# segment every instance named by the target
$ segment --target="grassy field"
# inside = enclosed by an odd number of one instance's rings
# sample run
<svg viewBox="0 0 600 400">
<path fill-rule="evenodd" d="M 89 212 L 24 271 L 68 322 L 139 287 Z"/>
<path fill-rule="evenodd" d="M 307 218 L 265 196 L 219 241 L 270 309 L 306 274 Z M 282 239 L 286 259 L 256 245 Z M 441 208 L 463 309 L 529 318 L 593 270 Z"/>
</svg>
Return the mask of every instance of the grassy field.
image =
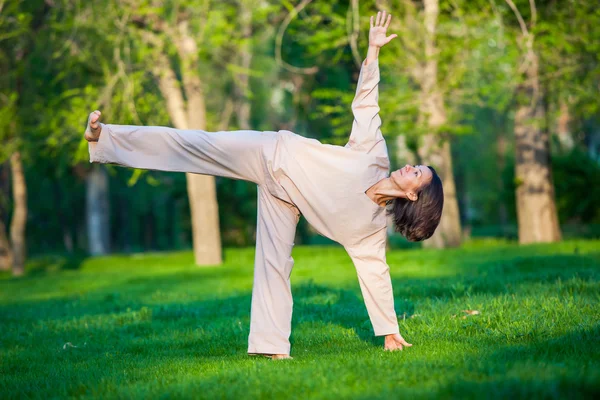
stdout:
<svg viewBox="0 0 600 400">
<path fill-rule="evenodd" d="M 600 241 L 573 241 L 557 244 L 520 247 L 510 243 L 477 241 L 461 249 L 441 251 L 399 250 L 388 253 L 401 332 L 413 346 L 400 352 L 383 352 L 383 339 L 373 337 L 353 266 L 342 248 L 334 247 L 295 247 L 296 266 L 292 274 L 294 304 L 291 360 L 278 361 L 246 356 L 254 249 L 226 249 L 224 266 L 195 268 L 191 252 L 118 256 L 82 260 L 47 257 L 30 260 L 26 277 L 16 279 L 0 274 L 0 398 L 54 398 L 58 397 L 97 398 L 344 398 L 370 399 L 415 398 L 591 398 L 600 396 Z M 478 310 L 481 314 L 468 316 L 463 310 Z"/>
</svg>

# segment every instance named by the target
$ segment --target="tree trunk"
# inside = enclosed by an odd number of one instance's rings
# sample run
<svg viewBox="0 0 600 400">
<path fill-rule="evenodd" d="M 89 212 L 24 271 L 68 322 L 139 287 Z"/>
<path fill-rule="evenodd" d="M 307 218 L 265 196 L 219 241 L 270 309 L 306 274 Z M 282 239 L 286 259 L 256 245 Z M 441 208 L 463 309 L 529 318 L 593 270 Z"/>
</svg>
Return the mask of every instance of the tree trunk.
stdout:
<svg viewBox="0 0 600 400">
<path fill-rule="evenodd" d="M 526 80 L 518 88 L 518 96 L 521 100 L 515 115 L 516 160 L 515 167 L 515 179 L 517 184 L 516 197 L 518 222 L 519 226 L 519 240 L 521 244 L 541 242 L 552 242 L 561 240 L 561 236 L 554 197 L 554 190 L 550 165 L 549 134 L 540 126 L 544 119 L 544 111 L 542 106 L 538 72 L 539 68 L 538 59 L 532 47 L 533 40 L 529 44 L 528 55 L 529 61 L 526 73 Z"/>
<path fill-rule="evenodd" d="M 175 41 L 181 63 L 181 72 L 184 90 L 187 97 L 187 112 L 186 112 L 182 94 L 178 87 L 174 73 L 165 64 L 163 68 L 168 75 L 163 75 L 161 87 L 168 100 L 172 104 L 169 110 L 176 127 L 183 129 L 206 129 L 206 109 L 202 85 L 199 75 L 198 56 L 197 46 L 194 38 L 190 36 L 187 26 L 187 21 L 182 21 L 177 28 L 179 36 Z M 198 266 L 222 264 L 221 242 L 215 178 L 211 176 L 187 173 L 186 177 L 192 222 L 192 231 L 195 261 Z M 186 119 L 180 114 L 187 115 Z"/>
<path fill-rule="evenodd" d="M 452 169 L 452 160 L 449 140 L 444 140 L 442 144 L 437 143 L 441 139 L 435 135 L 426 135 L 423 146 L 419 149 L 423 162 L 433 166 L 436 170 L 443 183 L 444 193 L 444 204 L 443 211 L 439 226 L 433 236 L 429 239 L 423 242 L 424 247 L 433 248 L 438 248 L 455 247 L 461 245 L 461 228 L 459 211 L 456 193 L 456 189 Z M 431 142 L 428 146 L 427 142 Z"/>
<path fill-rule="evenodd" d="M 109 205 L 109 201 L 108 197 L 109 191 L 109 187 L 108 176 L 105 167 L 101 165 L 93 165 L 91 170 L 87 177 L 86 186 L 86 206 L 87 222 L 88 250 L 91 255 L 95 256 L 108 254 L 110 246 Z"/>
<path fill-rule="evenodd" d="M 432 237 L 424 242 L 424 247 L 441 248 L 461 245 L 461 231 L 459 211 L 452 168 L 452 161 L 449 141 L 437 134 L 446 122 L 447 118 L 442 94 L 439 90 L 437 83 L 437 51 L 435 42 L 437 18 L 439 11 L 438 0 L 424 0 L 424 14 L 426 31 L 425 38 L 425 49 L 426 61 L 421 80 L 421 94 L 420 121 L 433 133 L 429 133 L 424 136 L 419 151 L 422 162 L 433 166 L 442 180 L 444 188 L 444 207 L 440 224 Z"/>
<path fill-rule="evenodd" d="M 196 42 L 188 33 L 187 21 L 181 21 L 177 27 L 177 36 L 172 38 L 177 49 L 180 61 L 183 87 L 187 96 L 187 106 L 176 75 L 163 51 L 164 45 L 158 38 L 148 36 L 151 41 L 158 44 L 158 50 L 153 71 L 158 80 L 160 90 L 166 102 L 169 115 L 174 126 L 179 129 L 206 129 L 206 111 L 201 82 L 199 77 L 198 54 Z M 190 206 L 195 263 L 200 266 L 205 265 L 216 265 L 222 263 L 220 230 L 219 226 L 215 179 L 213 176 L 186 173 L 187 190 Z"/>
<path fill-rule="evenodd" d="M 12 182 L 14 207 L 10 230 L 10 237 L 13 261 L 13 275 L 18 276 L 23 275 L 24 271 L 24 265 L 26 257 L 26 239 L 25 234 L 26 230 L 27 210 L 27 196 L 26 183 L 22 165 L 21 155 L 18 151 L 11 155 L 10 160 L 12 175 Z"/>
</svg>

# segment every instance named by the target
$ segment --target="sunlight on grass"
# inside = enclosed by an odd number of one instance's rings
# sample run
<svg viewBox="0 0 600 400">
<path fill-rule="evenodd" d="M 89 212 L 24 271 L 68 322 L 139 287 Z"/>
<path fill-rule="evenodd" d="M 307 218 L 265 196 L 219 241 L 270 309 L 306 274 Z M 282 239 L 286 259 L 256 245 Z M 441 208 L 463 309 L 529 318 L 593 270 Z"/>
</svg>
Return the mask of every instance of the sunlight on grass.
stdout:
<svg viewBox="0 0 600 400">
<path fill-rule="evenodd" d="M 234 398 L 330 398 L 465 397 L 478 398 L 591 396 L 600 393 L 600 241 L 577 241 L 548 245 L 520 246 L 505 242 L 478 241 L 466 244 L 464 248 L 441 251 L 397 250 L 388 253 L 401 334 L 414 346 L 398 353 L 383 352 L 383 338 L 374 338 L 351 261 L 341 247 L 296 247 L 293 253 L 296 263 L 292 276 L 293 306 L 292 360 L 280 362 L 246 356 L 254 257 L 254 249 L 226 249 L 223 266 L 195 267 L 191 252 L 141 254 L 74 260 L 53 256 L 31 260 L 26 277 L 15 279 L 5 274 L 0 277 L 0 394 L 3 398 L 26 397 L 137 397 Z M 479 315 L 469 315 L 465 310 L 476 310 Z"/>
</svg>

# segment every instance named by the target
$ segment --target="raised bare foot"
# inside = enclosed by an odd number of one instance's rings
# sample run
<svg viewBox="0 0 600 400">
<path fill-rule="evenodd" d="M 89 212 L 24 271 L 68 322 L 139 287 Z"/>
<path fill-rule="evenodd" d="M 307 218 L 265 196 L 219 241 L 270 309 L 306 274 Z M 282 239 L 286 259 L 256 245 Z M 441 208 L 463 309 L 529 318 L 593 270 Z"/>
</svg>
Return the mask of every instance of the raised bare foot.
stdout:
<svg viewBox="0 0 600 400">
<path fill-rule="evenodd" d="M 101 126 L 99 120 L 101 113 L 98 109 L 89 114 L 89 116 L 87 125 L 86 130 L 84 135 L 87 142 L 98 141 L 101 131 Z"/>
</svg>

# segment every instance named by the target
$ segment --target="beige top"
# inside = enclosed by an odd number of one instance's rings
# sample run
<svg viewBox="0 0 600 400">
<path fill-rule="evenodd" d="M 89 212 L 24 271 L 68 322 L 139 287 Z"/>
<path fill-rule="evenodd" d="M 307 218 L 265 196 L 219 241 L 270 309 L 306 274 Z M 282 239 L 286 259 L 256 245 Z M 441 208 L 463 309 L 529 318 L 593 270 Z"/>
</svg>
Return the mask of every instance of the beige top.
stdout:
<svg viewBox="0 0 600 400">
<path fill-rule="evenodd" d="M 376 336 L 399 332 L 394 306 L 392 286 L 385 253 L 387 220 L 384 208 L 372 201 L 365 192 L 378 181 L 389 176 L 389 160 L 386 144 L 381 132 L 378 101 L 378 85 L 380 77 L 378 62 L 374 61 L 365 66 L 363 62 L 352 107 L 354 119 L 349 142 L 344 147 L 326 144 L 286 131 L 281 131 L 271 161 L 269 171 L 272 179 L 266 182 L 272 194 L 296 205 L 307 220 L 319 233 L 343 245 L 355 264 L 362 293 Z"/>
</svg>

